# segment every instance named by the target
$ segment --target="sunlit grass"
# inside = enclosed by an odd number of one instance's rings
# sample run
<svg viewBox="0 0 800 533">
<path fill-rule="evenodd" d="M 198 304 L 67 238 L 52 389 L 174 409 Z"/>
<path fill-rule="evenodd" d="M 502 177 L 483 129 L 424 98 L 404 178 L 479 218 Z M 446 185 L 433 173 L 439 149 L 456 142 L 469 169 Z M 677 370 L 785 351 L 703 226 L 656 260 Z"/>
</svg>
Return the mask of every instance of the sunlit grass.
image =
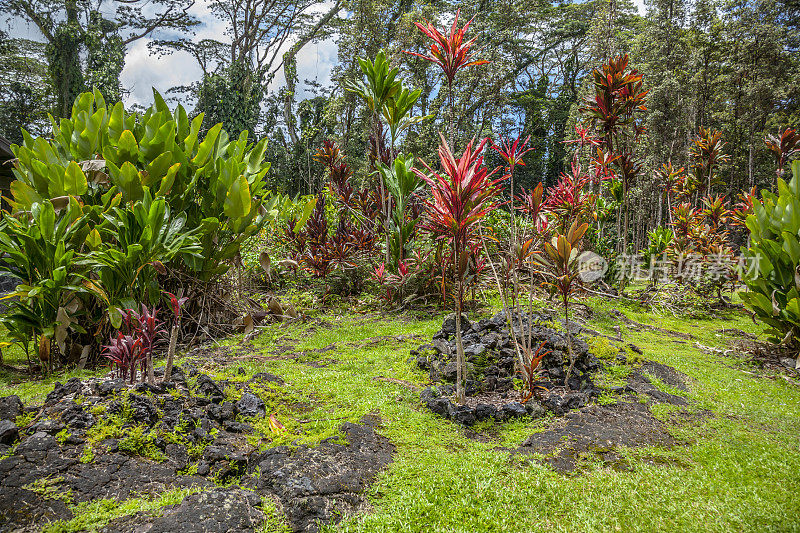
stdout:
<svg viewBox="0 0 800 533">
<path fill-rule="evenodd" d="M 335 433 L 343 421 L 357 422 L 366 414 L 378 414 L 383 424 L 377 429 L 397 447 L 394 461 L 370 488 L 371 513 L 350 517 L 328 531 L 439 531 L 444 532 L 579 531 L 800 531 L 800 439 L 800 389 L 781 378 L 755 372 L 744 358 L 708 353 L 696 345 L 724 347 L 728 341 L 717 330 L 734 328 L 758 335 L 760 329 L 744 314 L 732 311 L 727 319 L 681 319 L 668 314 L 656 315 L 632 302 L 586 299 L 595 312 L 587 325 L 613 337 L 615 325 L 620 325 L 624 344 L 633 343 L 644 351 L 644 358 L 669 365 L 690 376 L 690 422 L 674 425 L 677 407 L 653 405 L 653 414 L 670 425 L 672 434 L 685 445 L 670 450 L 645 448 L 621 452 L 627 470 L 590 462 L 572 475 L 560 475 L 541 463 L 508 453 L 534 432 L 543 430 L 550 420 L 518 421 L 490 429 L 490 443 L 469 439 L 461 428 L 432 414 L 419 403 L 419 391 L 429 380 L 409 359 L 409 351 L 429 339 L 440 326 L 444 314 L 425 321 L 379 314 L 337 316 L 331 312 L 304 322 L 276 324 L 265 327 L 253 343 L 260 355 L 271 356 L 278 346 L 290 347 L 284 358 L 243 358 L 224 368 L 205 368 L 215 376 L 233 379 L 240 365 L 248 375 L 265 371 L 282 376 L 290 393 L 309 400 L 309 410 L 301 415 L 288 411 L 279 413 L 309 421 L 298 426 L 310 444 Z M 678 339 L 653 330 L 633 331 L 611 315 L 616 308 L 635 321 L 693 335 L 693 340 Z M 45 386 L 18 384 L 13 388 L 34 398 Z M 233 336 L 222 343 L 237 350 L 242 336 Z M 674 393 L 681 392 L 654 380 L 661 389 Z"/>
</svg>

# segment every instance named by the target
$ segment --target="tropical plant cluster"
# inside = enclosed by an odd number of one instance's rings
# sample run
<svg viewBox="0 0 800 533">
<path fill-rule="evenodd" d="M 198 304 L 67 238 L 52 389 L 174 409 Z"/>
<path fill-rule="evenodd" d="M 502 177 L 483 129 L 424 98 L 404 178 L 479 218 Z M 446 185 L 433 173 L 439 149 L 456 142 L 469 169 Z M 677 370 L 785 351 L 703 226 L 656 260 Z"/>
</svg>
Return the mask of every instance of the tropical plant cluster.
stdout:
<svg viewBox="0 0 800 533">
<path fill-rule="evenodd" d="M 457 398 L 464 401 L 465 362 L 460 323 L 476 293 L 491 287 L 499 292 L 512 333 L 514 319 L 542 288 L 563 308 L 569 346 L 570 308 L 576 293 L 584 289 L 621 298 L 636 275 L 623 262 L 639 251 L 653 286 L 659 280 L 730 306 L 730 294 L 742 284 L 741 262 L 763 256 L 769 261 L 744 277 L 751 291 L 741 297 L 789 345 L 796 332 L 792 308 L 797 297 L 784 282 L 795 260 L 791 246 L 794 181 L 784 182 L 784 171 L 800 151 L 800 137 L 791 126 L 764 137 L 758 149 L 774 161 L 773 191 L 733 190 L 724 178 L 733 160 L 723 131 L 700 123 L 684 156 L 664 153 L 654 169 L 651 80 L 626 53 L 610 53 L 589 72 L 568 133 L 556 144 L 563 163 L 555 175 L 532 177 L 528 170 L 541 156 L 535 130 L 526 122 L 504 124 L 501 134 L 466 135 L 457 104 L 478 71 L 493 69 L 492 50 L 476 49 L 475 16 L 464 23 L 457 9 L 450 25 L 440 30 L 434 22 L 414 23 L 418 41 L 398 55 L 382 49 L 357 60 L 358 74 L 340 80 L 343 93 L 358 104 L 366 122 L 361 144 L 319 129 L 313 159 L 323 175 L 321 186 L 293 199 L 274 192 L 268 177 L 267 138 L 251 142 L 247 117 L 233 120 L 238 137 L 230 137 L 221 124 L 203 124 L 204 113 L 189 114 L 180 104 L 173 111 L 156 91 L 151 108 L 135 114 L 119 103 L 107 105 L 100 89 L 79 95 L 68 118 L 50 118 L 49 139 L 22 131 L 22 143 L 13 147 L 16 158 L 8 212 L 3 215 L 0 251 L 8 258 L 1 268 L 19 281 L 2 320 L 13 339 L 49 367 L 70 362 L 85 365 L 102 343 L 122 376 L 134 380 L 138 366 L 151 382 L 158 307 L 173 307 L 170 358 L 174 357 L 181 297 L 190 296 L 183 313 L 204 315 L 201 294 L 227 276 L 257 263 L 256 286 L 274 291 L 285 287 L 291 277 L 296 286 L 311 285 L 324 304 L 332 295 L 348 299 L 370 291 L 389 307 L 444 306 L 453 309 L 456 325 Z M 514 332 L 519 373 L 532 388 L 542 348 Z M 642 238 L 640 195 L 643 182 L 658 184 L 659 222 Z M 403 70 L 398 57 L 412 57 L 434 67 L 435 79 L 423 81 Z M 424 93 L 430 82 L 440 87 L 440 106 L 431 106 Z M 419 138 L 435 127 L 436 152 L 425 151 Z M 587 264 L 599 260 L 607 267 L 597 275 L 587 271 Z M 240 319 L 246 334 L 254 330 L 252 312 Z M 786 258 L 774 248 L 780 235 Z M 284 317 L 284 308 L 276 303 L 275 317 Z"/>
<path fill-rule="evenodd" d="M 125 111 L 122 103 L 107 105 L 99 91 L 77 97 L 70 118 L 52 119 L 51 138 L 34 137 L 23 131 L 24 143 L 12 147 L 16 156 L 9 211 L 3 214 L 0 235 L 0 250 L 5 258 L 0 268 L 18 282 L 1 321 L 27 353 L 34 352 L 46 367 L 87 359 L 86 351 L 100 346 L 133 310 L 162 303 L 165 289 L 196 294 L 203 285 L 214 282 L 227 272 L 246 238 L 257 233 L 271 218 L 277 201 L 264 187 L 269 164 L 264 161 L 266 140 L 251 144 L 246 132 L 232 140 L 218 123 L 200 138 L 203 115 L 190 119 L 181 105 L 171 111 L 159 94 L 154 93 L 156 103 L 142 114 Z"/>
</svg>

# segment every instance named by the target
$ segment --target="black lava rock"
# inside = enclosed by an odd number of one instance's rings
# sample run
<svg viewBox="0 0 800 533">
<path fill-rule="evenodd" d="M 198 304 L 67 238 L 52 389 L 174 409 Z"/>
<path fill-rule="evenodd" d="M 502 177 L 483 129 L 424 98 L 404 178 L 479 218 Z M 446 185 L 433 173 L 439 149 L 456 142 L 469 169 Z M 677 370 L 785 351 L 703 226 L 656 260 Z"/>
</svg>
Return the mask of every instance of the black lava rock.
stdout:
<svg viewBox="0 0 800 533">
<path fill-rule="evenodd" d="M 18 439 L 19 435 L 18 428 L 12 421 L 8 420 L 0 420 L 0 444 L 10 445 Z"/>
<path fill-rule="evenodd" d="M 124 381 L 118 378 L 116 379 L 106 380 L 100 383 L 97 388 L 98 394 L 101 396 L 106 396 L 118 393 L 122 391 L 125 387 Z"/>
<path fill-rule="evenodd" d="M 547 397 L 541 402 L 542 406 L 552 412 L 558 415 L 564 414 L 568 410 L 563 404 L 562 397 L 556 394 L 552 394 Z"/>
<path fill-rule="evenodd" d="M 511 402 L 511 403 L 503 405 L 502 410 L 504 415 L 507 419 L 525 416 L 528 414 L 526 409 L 523 405 L 518 402 Z"/>
<path fill-rule="evenodd" d="M 224 390 L 220 385 L 208 376 L 204 374 L 200 374 L 197 380 L 197 387 L 196 392 L 209 398 L 214 403 L 221 403 L 224 399 Z"/>
<path fill-rule="evenodd" d="M 221 404 L 211 404 L 206 407 L 206 412 L 210 418 L 222 422 L 232 420 L 235 418 L 236 412 L 236 406 L 231 402 L 226 401 Z"/>
<path fill-rule="evenodd" d="M 488 404 L 478 404 L 474 410 L 475 417 L 477 421 L 485 420 L 490 418 L 494 418 L 497 414 L 497 410 L 495 406 Z"/>
<path fill-rule="evenodd" d="M 452 313 L 445 318 L 442 326 L 441 333 L 447 336 L 453 336 L 456 332 L 456 318 L 455 313 Z M 461 328 L 462 334 L 469 332 L 472 327 L 471 322 L 467 319 L 466 315 L 462 314 L 461 319 Z"/>
<path fill-rule="evenodd" d="M 130 406 L 132 411 L 132 419 L 135 423 L 144 424 L 151 426 L 158 420 L 158 412 L 152 401 L 147 397 L 134 394 L 130 394 L 129 397 Z"/>
<path fill-rule="evenodd" d="M 263 417 L 266 413 L 265 405 L 262 399 L 255 394 L 248 392 L 244 392 L 240 400 L 237 402 L 236 407 L 241 415 L 247 417 Z"/>
<path fill-rule="evenodd" d="M 448 417 L 449 412 L 451 409 L 452 403 L 448 398 L 436 398 L 428 402 L 428 408 L 437 414 L 444 417 Z"/>
<path fill-rule="evenodd" d="M 79 394 L 83 389 L 83 384 L 78 377 L 69 379 L 64 385 L 58 382 L 56 383 L 53 391 L 48 394 L 45 401 L 45 405 L 51 405 L 56 403 L 71 394 Z"/>
<path fill-rule="evenodd" d="M 223 428 L 227 431 L 231 433 L 247 433 L 252 431 L 253 427 L 249 424 L 243 423 L 233 420 L 226 420 L 223 424 Z"/>
<path fill-rule="evenodd" d="M 15 395 L 0 398 L 0 420 L 9 420 L 14 421 L 19 416 L 23 415 L 23 405 L 19 397 Z"/>
<path fill-rule="evenodd" d="M 284 380 L 277 376 L 270 373 L 265 372 L 261 372 L 254 375 L 249 381 L 250 384 L 255 382 L 260 383 L 274 383 L 280 385 L 285 384 Z"/>
<path fill-rule="evenodd" d="M 90 413 L 84 410 L 82 406 L 74 403 L 61 413 L 61 419 L 68 427 L 75 429 L 87 429 L 91 427 L 95 424 L 95 417 Z"/>
<path fill-rule="evenodd" d="M 471 426 L 476 422 L 476 418 L 474 410 L 468 406 L 464 405 L 458 405 L 460 406 L 455 406 L 450 414 L 451 419 L 455 422 L 467 426 Z"/>
<path fill-rule="evenodd" d="M 587 398 L 585 394 L 577 392 L 579 393 L 570 393 L 564 396 L 562 404 L 568 409 L 577 409 L 583 407 L 587 404 Z"/>
<path fill-rule="evenodd" d="M 52 435 L 55 435 L 67 427 L 65 424 L 59 420 L 47 419 L 42 419 L 33 424 L 28 430 L 32 433 L 36 433 L 41 432 Z"/>
</svg>

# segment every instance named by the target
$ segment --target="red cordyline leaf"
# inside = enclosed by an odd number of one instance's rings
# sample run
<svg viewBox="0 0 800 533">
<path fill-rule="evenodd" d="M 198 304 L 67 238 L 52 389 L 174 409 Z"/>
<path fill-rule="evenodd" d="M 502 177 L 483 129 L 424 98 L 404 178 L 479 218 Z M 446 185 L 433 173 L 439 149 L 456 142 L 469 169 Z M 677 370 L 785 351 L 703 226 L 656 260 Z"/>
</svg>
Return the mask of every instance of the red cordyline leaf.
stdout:
<svg viewBox="0 0 800 533">
<path fill-rule="evenodd" d="M 170 305 L 173 312 L 176 317 L 180 317 L 180 310 L 183 305 L 188 301 L 188 297 L 179 298 L 175 295 L 169 292 L 164 292 L 170 299 Z"/>
<path fill-rule="evenodd" d="M 587 127 L 579 125 L 575 125 L 575 132 L 577 137 L 575 139 L 562 141 L 565 144 L 578 144 L 582 147 L 589 145 L 599 145 L 601 141 L 592 135 L 591 136 L 591 131 Z"/>
<path fill-rule="evenodd" d="M 444 34 L 428 21 L 423 24 L 415 22 L 420 31 L 433 40 L 430 49 L 430 55 L 407 51 L 405 53 L 416 56 L 439 65 L 451 85 L 455 76 L 460 70 L 465 68 L 490 63 L 485 60 L 472 60 L 473 54 L 468 53 L 477 38 L 464 42 L 464 35 L 474 19 L 474 17 L 467 22 L 463 28 L 458 28 L 460 9 L 458 9 L 449 34 Z"/>
<path fill-rule="evenodd" d="M 502 136 L 499 137 L 500 143 L 499 145 L 492 142 L 491 148 L 499 154 L 506 163 L 509 170 L 513 169 L 517 165 L 526 166 L 521 157 L 535 148 L 526 146 L 530 140 L 530 135 L 523 140 L 521 140 L 521 133 L 517 138 L 512 141 Z"/>
<path fill-rule="evenodd" d="M 592 198 L 590 194 L 584 194 L 584 188 L 589 182 L 589 177 L 582 172 L 580 165 L 573 163 L 571 167 L 571 174 L 561 173 L 560 179 L 555 186 L 548 189 L 548 196 L 542 208 L 546 211 L 554 213 L 564 220 L 573 220 L 577 214 L 582 214 L 587 209 Z"/>
<path fill-rule="evenodd" d="M 436 172 L 423 161 L 422 165 L 427 169 L 429 173 L 414 169 L 418 176 L 430 185 L 432 199 L 426 202 L 428 216 L 420 228 L 433 234 L 436 239 L 454 243 L 459 250 L 465 250 L 470 240 L 472 230 L 477 221 L 497 205 L 495 198 L 501 190 L 499 185 L 506 177 L 492 180 L 492 176 L 500 169 L 489 172 L 483 163 L 482 153 L 488 141 L 486 138 L 474 147 L 475 139 L 471 140 L 460 158 L 456 159 L 452 153 L 444 137 L 440 134 L 441 141 L 438 150 L 443 173 Z"/>
</svg>

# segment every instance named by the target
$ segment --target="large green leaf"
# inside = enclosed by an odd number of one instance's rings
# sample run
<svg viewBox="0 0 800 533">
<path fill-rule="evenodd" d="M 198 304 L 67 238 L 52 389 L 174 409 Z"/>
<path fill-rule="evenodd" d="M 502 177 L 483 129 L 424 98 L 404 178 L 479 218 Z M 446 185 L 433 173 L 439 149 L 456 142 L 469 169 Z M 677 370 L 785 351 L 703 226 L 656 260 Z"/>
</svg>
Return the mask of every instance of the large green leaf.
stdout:
<svg viewBox="0 0 800 533">
<path fill-rule="evenodd" d="M 227 192 L 224 204 L 224 211 L 225 215 L 234 220 L 245 216 L 250 212 L 252 199 L 250 193 L 248 182 L 244 175 L 241 175 L 234 180 Z"/>
<path fill-rule="evenodd" d="M 79 196 L 87 192 L 88 186 L 87 179 L 83 171 L 75 161 L 71 161 L 67 167 L 64 176 L 64 191 L 66 194 Z"/>
</svg>

